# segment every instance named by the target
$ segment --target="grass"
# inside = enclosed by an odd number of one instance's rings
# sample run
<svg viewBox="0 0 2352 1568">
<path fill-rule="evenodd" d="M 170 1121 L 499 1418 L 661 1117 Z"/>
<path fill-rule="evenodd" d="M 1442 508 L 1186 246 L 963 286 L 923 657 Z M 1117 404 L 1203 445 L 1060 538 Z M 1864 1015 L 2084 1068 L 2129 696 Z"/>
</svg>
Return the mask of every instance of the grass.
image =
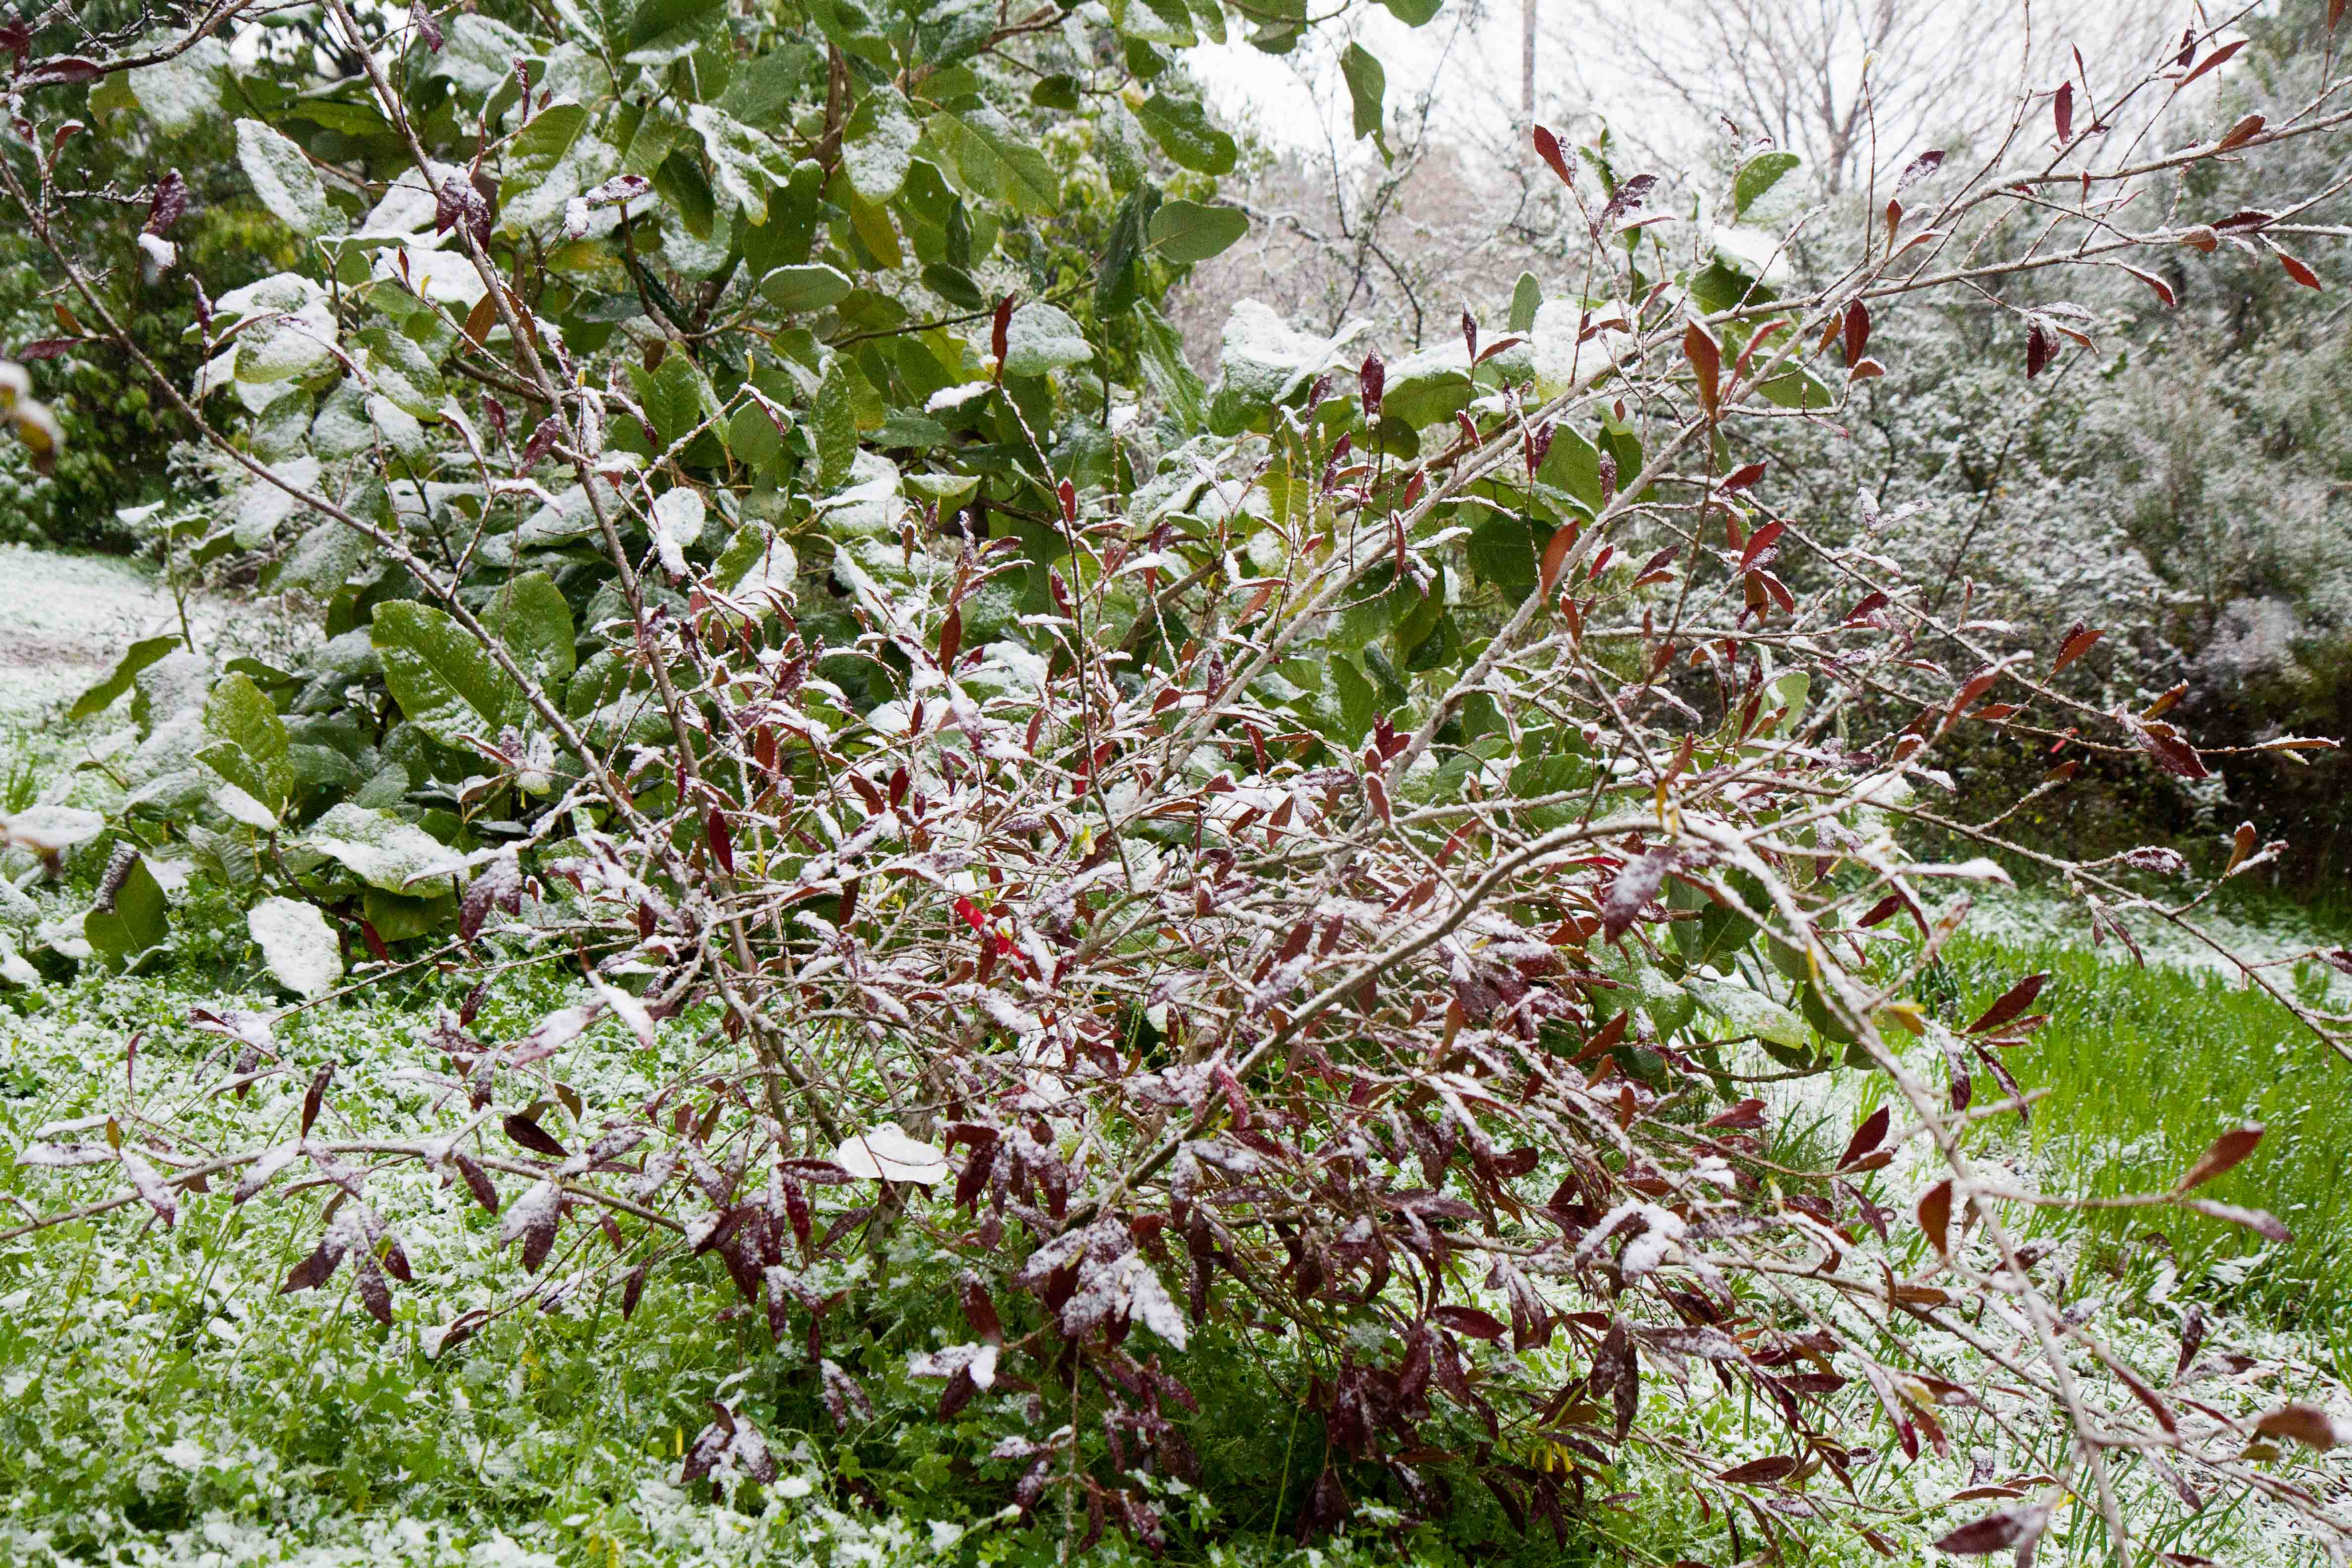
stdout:
<svg viewBox="0 0 2352 1568">
<path fill-rule="evenodd" d="M 1962 997 L 1954 1016 L 1966 1020 L 2027 973 L 2052 975 L 2036 1005 L 2052 1021 L 2004 1061 L 2024 1087 L 2050 1089 L 2025 1138 L 2044 1184 L 2055 1191 L 2103 1197 L 2168 1189 L 2224 1130 L 2247 1121 L 2267 1129 L 2254 1157 L 2200 1194 L 2276 1214 L 2295 1234 L 2292 1246 L 2271 1247 L 2246 1229 L 2194 1215 L 2162 1209 L 2110 1210 L 2062 1222 L 2105 1247 L 2107 1266 L 2153 1270 L 2167 1262 L 2210 1302 L 2260 1313 L 2277 1324 L 2340 1335 L 2352 1327 L 2352 1163 L 2346 1142 L 2352 1125 L 2352 1067 L 2310 1035 L 2275 1001 L 2218 974 L 2126 962 L 2055 940 L 2012 942 L 1961 938 L 1947 953 Z M 1980 1075 L 1979 1096 L 2002 1092 Z"/>
</svg>

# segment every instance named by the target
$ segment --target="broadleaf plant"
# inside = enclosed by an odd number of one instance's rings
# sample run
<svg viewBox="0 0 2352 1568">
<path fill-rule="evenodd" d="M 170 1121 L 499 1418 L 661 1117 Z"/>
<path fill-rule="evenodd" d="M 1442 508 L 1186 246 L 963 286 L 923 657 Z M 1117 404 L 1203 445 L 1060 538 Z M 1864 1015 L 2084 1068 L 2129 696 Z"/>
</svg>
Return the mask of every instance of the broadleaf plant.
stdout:
<svg viewBox="0 0 2352 1568">
<path fill-rule="evenodd" d="M 1304 331 L 1240 300 L 1205 381 L 1167 321 L 1169 290 L 1257 220 L 1215 197 L 1240 149 L 1195 89 L 1181 50 L 1229 30 L 1278 52 L 1311 25 L 1303 7 L 885 5 L 831 0 L 367 10 L 332 0 L 273 16 L 280 46 L 237 54 L 239 159 L 296 260 L 218 298 L 175 261 L 148 284 L 195 299 L 204 374 L 154 385 L 201 433 L 213 482 L 195 557 L 310 606 L 320 637 L 284 670 L 139 644 L 77 710 L 138 690 L 144 746 L 85 944 L 94 962 L 167 962 L 163 900 L 137 844 L 172 847 L 247 903 L 260 966 L 303 1005 L 434 963 L 480 984 L 518 966 L 584 971 L 577 999 L 515 1029 L 454 1010 L 417 1040 L 415 1125 L 352 1132 L 318 1070 L 295 1144 L 89 1162 L 105 1190 L 58 1215 L 239 1202 L 294 1165 L 337 1192 L 287 1290 L 323 1286 L 349 1255 L 371 1314 L 434 1282 L 388 1268 L 368 1173 L 418 1163 L 488 1212 L 549 1310 L 614 1284 L 623 1308 L 716 1266 L 843 1428 L 874 1420 L 873 1363 L 826 1352 L 840 1296 L 910 1253 L 950 1279 L 972 1340 L 898 1345 L 980 1463 L 1003 1465 L 1005 1506 L 1166 1541 L 1163 1476 L 1199 1473 L 1186 1434 L 1202 1343 L 1242 1342 L 1324 1429 L 1292 1531 L 1328 1532 L 1371 1503 L 1408 1524 L 1486 1492 L 1523 1528 L 1562 1532 L 1639 1459 L 1736 1497 L 1789 1535 L 1873 1533 L 1885 1510 L 1855 1489 L 1878 1456 L 1946 1443 L 1937 1407 L 1978 1404 L 2047 1458 L 2009 1521 L 1945 1537 L 1952 1552 L 2030 1542 L 2062 1497 L 2100 1511 L 2119 1556 L 2166 1539 L 2172 1491 L 2116 1480 L 2154 1460 L 2342 1536 L 2315 1494 L 2268 1474 L 2217 1411 L 2089 1407 L 2075 1386 L 2097 1328 L 2066 1315 L 2019 1238 L 2021 1214 L 2071 1202 L 1972 1153 L 1971 1059 L 2028 1017 L 1958 1034 L 1913 996 L 2005 839 L 1924 803 L 1954 727 L 1998 721 L 2188 773 L 2200 752 L 2172 723 L 2077 701 L 2021 651 L 1778 509 L 1759 433 L 1839 412 L 1870 323 L 1916 299 L 2210 240 L 2199 168 L 2343 130 L 2334 77 L 2305 113 L 2168 153 L 2019 138 L 1924 170 L 1828 282 L 1786 296 L 1727 263 L 1656 176 L 1534 138 L 1586 216 L 1560 260 L 1432 345 Z M 82 327 L 152 371 L 126 322 L 132 259 L 79 248 L 71 142 L 47 140 L 79 92 L 153 70 L 257 8 L 232 0 L 63 68 L 49 28 L 16 54 L 21 109 L 46 156 L 0 158 L 0 185 L 53 259 Z M 1759 1077 L 1866 1077 L 1887 1100 L 1838 1170 L 1792 1165 Z M 1748 1401 L 1787 1453 L 1738 1465 L 1658 1431 L 1659 1400 L 1711 1396 L 1710 1379 Z M 751 1405 L 717 1404 L 683 1479 L 758 1484 L 774 1467 Z M 583 1053 L 668 1049 L 681 1065 L 649 1100 L 592 1101 Z M 1792 167 L 1767 151 L 1706 198 L 1738 216 Z M 1385 73 L 1349 44 L 1354 129 L 1378 135 Z M 2112 926 L 2134 898 L 2104 862 L 2063 866 Z M 2326 1046 L 2352 1057 L 2346 1028 L 2248 966 Z M 1958 862 L 1915 858 L 1906 821 L 1977 846 Z M 2045 308 L 2028 320 L 2037 372 L 2075 326 Z M 2131 1200 L 2284 1228 L 2181 1190 Z"/>
</svg>

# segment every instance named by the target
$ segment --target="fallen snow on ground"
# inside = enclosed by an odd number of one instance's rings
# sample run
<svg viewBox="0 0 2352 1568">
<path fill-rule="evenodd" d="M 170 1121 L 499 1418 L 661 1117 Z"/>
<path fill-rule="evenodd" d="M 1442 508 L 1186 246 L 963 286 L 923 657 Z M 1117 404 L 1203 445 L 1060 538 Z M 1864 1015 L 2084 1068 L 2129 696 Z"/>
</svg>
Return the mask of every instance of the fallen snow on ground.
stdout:
<svg viewBox="0 0 2352 1568">
<path fill-rule="evenodd" d="M 24 721 L 59 699 L 68 699 L 106 675 L 131 642 L 180 628 L 180 616 L 173 599 L 151 568 L 132 561 L 104 556 L 56 554 L 19 545 L 0 549 L 0 717 Z M 222 620 L 221 608 L 211 600 L 196 600 L 189 605 L 191 623 L 200 639 L 216 634 Z"/>
</svg>

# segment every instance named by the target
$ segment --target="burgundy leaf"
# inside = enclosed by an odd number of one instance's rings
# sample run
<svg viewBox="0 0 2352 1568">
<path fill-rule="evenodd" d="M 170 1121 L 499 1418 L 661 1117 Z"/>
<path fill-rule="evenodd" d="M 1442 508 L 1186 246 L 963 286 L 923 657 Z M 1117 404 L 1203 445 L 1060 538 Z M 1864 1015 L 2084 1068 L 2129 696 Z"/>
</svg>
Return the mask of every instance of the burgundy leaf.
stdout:
<svg viewBox="0 0 2352 1568">
<path fill-rule="evenodd" d="M 2180 1179 L 2175 1191 L 2185 1192 L 2224 1174 L 2252 1154 L 2265 1131 L 2260 1124 L 2246 1124 L 2222 1133 L 2200 1158 Z"/>
<path fill-rule="evenodd" d="M 1864 1121 L 1856 1130 L 1837 1163 L 1837 1168 L 1843 1171 L 1875 1151 L 1885 1139 L 1891 1125 L 1889 1108 L 1882 1106 Z"/>
<path fill-rule="evenodd" d="M 1602 931 L 1612 941 L 1633 926 L 1643 908 L 1655 897 L 1665 874 L 1679 859 L 1673 848 L 1661 848 L 1643 853 L 1626 862 L 1610 886 L 1602 908 Z"/>
<path fill-rule="evenodd" d="M 1457 1332 L 1489 1342 L 1499 1342 L 1508 1331 L 1501 1321 L 1482 1310 L 1465 1306 L 1446 1304 L 1434 1307 L 1429 1315 L 1433 1321 Z"/>
<path fill-rule="evenodd" d="M 189 204 L 188 187 L 181 174 L 175 169 L 165 174 L 157 184 L 142 232 L 161 236 L 166 234 L 186 213 Z"/>
<path fill-rule="evenodd" d="M 1987 1555 L 2018 1547 L 2038 1539 L 2048 1521 L 2048 1508 L 2035 1506 L 2002 1510 L 1958 1528 L 1935 1542 L 1936 1549 L 1956 1555 Z"/>
<path fill-rule="evenodd" d="M 1996 1029 L 2016 1017 L 2033 1003 L 2049 979 L 2047 972 L 2028 976 L 2014 984 L 2000 996 L 1963 1032 L 1971 1035 L 1983 1034 Z"/>
<path fill-rule="evenodd" d="M 565 1158 L 569 1152 L 564 1146 L 542 1129 L 537 1121 L 521 1113 L 514 1113 L 504 1118 L 501 1124 L 506 1135 L 516 1143 L 535 1152 L 552 1158 Z"/>
</svg>

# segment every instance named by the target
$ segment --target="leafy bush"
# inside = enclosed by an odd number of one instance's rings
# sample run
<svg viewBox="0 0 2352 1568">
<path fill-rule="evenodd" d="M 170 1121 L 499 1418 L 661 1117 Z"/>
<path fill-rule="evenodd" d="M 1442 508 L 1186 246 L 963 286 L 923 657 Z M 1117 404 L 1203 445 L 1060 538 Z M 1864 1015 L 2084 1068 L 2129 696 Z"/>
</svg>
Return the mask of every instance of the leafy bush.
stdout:
<svg viewBox="0 0 2352 1568">
<path fill-rule="evenodd" d="M 203 1016 L 232 1081 L 270 1083 L 286 1121 L 266 1146 L 221 1148 L 142 1093 L 40 1129 L 21 1159 L 102 1181 L 72 1218 L 143 1207 L 164 1228 L 269 1191 L 328 1190 L 283 1291 L 343 1280 L 381 1323 L 435 1271 L 404 1217 L 437 1180 L 534 1279 L 458 1309 L 420 1341 L 447 1357 L 520 1309 L 637 1310 L 708 1258 L 734 1282 L 748 1370 L 790 1382 L 766 1403 L 722 1379 L 679 1474 L 727 1494 L 778 1482 L 778 1414 L 825 1412 L 841 1454 L 882 1426 L 1081 1551 L 1113 1531 L 1160 1550 L 1185 1488 L 1226 1485 L 1193 1440 L 1204 1400 L 1278 1403 L 1318 1425 L 1283 1529 L 1397 1531 L 1475 1507 L 1563 1542 L 1637 1454 L 1769 1540 L 1856 1536 L 1891 1553 L 1890 1456 L 1997 1443 L 1948 1552 L 2031 1552 L 2066 1498 L 2122 1552 L 2222 1489 L 2324 1532 L 2324 1505 L 2260 1466 L 2338 1431 L 2315 1404 L 2231 1412 L 2169 1398 L 2066 1307 L 2020 1217 L 2072 1204 L 1985 1162 L 1973 1075 L 2043 1021 L 2028 975 L 1970 1022 L 1936 1018 L 1917 993 L 2003 836 L 1922 805 L 1938 748 L 1982 724 L 2200 778 L 2208 763 L 2163 708 L 2107 710 L 2055 679 L 2097 642 L 2088 626 L 2028 650 L 1758 500 L 1759 433 L 1833 416 L 1874 374 L 1873 323 L 1911 296 L 2222 237 L 2204 224 L 2119 237 L 2110 204 L 2335 132 L 2326 83 L 2307 112 L 2117 165 L 2092 130 L 1967 164 L 1922 151 L 1833 282 L 1779 297 L 1715 240 L 1789 164 L 1757 148 L 1688 232 L 1644 205 L 1658 182 L 1535 133 L 1587 236 L 1572 293 L 1534 280 L 1446 345 L 1397 357 L 1239 301 L 1204 384 L 1158 308 L 1171 284 L 1248 228 L 1214 189 L 1235 158 L 1175 54 L 1231 26 L 1279 51 L 1306 14 L 1171 4 L 1077 11 L 678 0 L 362 19 L 330 0 L 234 56 L 201 23 L 96 57 L 31 48 L 17 86 L 125 112 L 233 101 L 236 166 L 302 259 L 196 305 L 204 369 L 154 388 L 200 431 L 210 489 L 177 495 L 153 524 L 194 562 L 316 606 L 318 644 L 280 664 L 144 642 L 76 710 L 132 704 L 119 812 L 11 818 L 26 865 L 105 858 L 79 925 L 23 918 L 8 972 L 172 963 L 165 853 L 235 897 L 287 1010 Z M 1 181 L 75 297 L 80 332 L 157 370 L 98 278 L 132 266 L 202 287 L 174 247 L 185 183 L 154 184 L 136 254 L 93 256 L 62 219 L 72 140 Z M 415 1098 L 363 1124 L 289 1020 L 445 969 L 467 986 L 413 1043 Z M 2260 1130 L 2225 1127 L 2171 1187 L 2102 1200 L 2284 1230 L 2197 1190 L 2253 1152 Z M 1891 1091 L 1859 1128 L 1808 1132 L 1758 1084 L 1832 1074 Z M 2105 931 L 2146 908 L 2124 876 L 2173 862 L 2137 849 L 2063 863 Z M 927 1286 L 929 1342 L 852 1330 L 892 1269 Z M 1708 1379 L 1769 1417 L 1692 1440 L 1655 1421 Z M 511 1016 L 488 983 L 550 963 L 580 969 L 581 989 Z M 1895 836 L 1909 821 L 1966 839 L 1969 858 L 1920 861 Z M 2036 371 L 2076 318 L 2020 306 Z M 2111 1370 L 2130 1404 L 2084 1403 L 2084 1358 Z M 2350 1051 L 2341 1019 L 2283 995 L 2319 1039 Z M 2224 876 L 2275 858 L 2243 828 Z M 2253 248 L 2273 220 L 2210 215 Z"/>
</svg>

